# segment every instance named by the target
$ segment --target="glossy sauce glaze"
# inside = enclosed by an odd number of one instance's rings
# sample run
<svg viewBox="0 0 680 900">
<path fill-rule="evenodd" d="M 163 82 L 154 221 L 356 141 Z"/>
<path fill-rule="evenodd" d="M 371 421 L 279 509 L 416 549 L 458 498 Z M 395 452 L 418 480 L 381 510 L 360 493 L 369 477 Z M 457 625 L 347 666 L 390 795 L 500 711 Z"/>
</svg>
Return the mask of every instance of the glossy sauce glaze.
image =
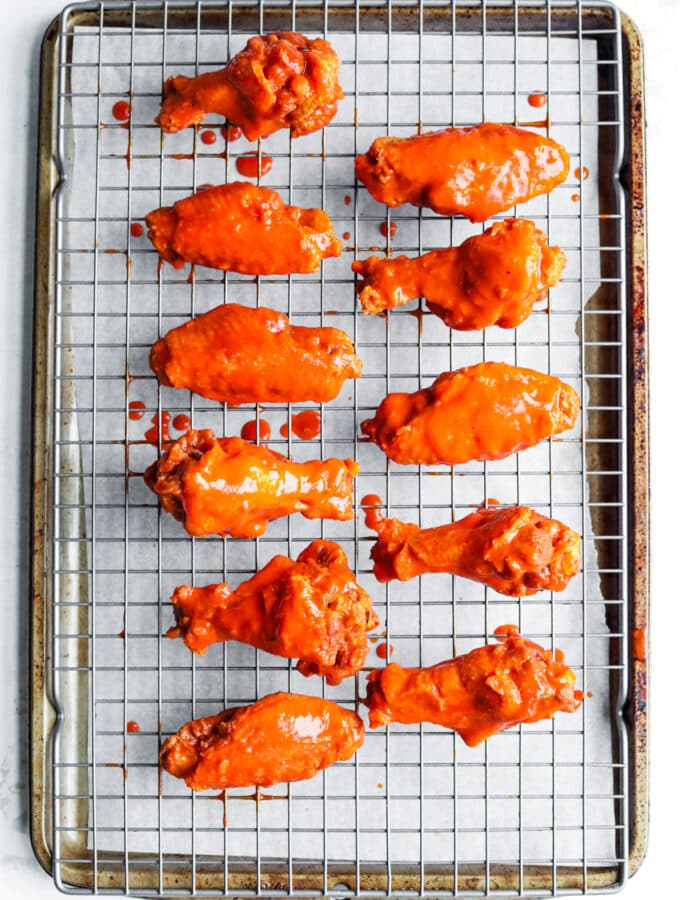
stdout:
<svg viewBox="0 0 680 900">
<path fill-rule="evenodd" d="M 548 518 L 525 506 L 498 509 L 481 509 L 453 523 L 426 529 L 392 518 L 382 518 L 370 525 L 378 532 L 378 540 L 370 552 L 377 581 L 406 580 L 431 572 L 454 574 L 480 582 L 507 596 L 524 596 L 534 594 L 539 590 L 563 590 L 580 567 L 580 540 L 578 534 L 557 520 Z"/>
<path fill-rule="evenodd" d="M 362 278 L 357 287 L 363 312 L 375 314 L 421 297 L 425 298 L 428 308 L 452 328 L 460 330 L 478 330 L 495 324 L 505 328 L 515 328 L 529 316 L 534 305 L 546 299 L 548 289 L 558 283 L 567 259 L 561 248 L 548 246 L 546 235 L 527 219 L 507 219 L 495 223 L 482 234 L 470 237 L 459 246 L 433 251 L 419 257 L 374 257 L 352 263 L 352 270 Z"/>
<path fill-rule="evenodd" d="M 255 309 L 237 304 L 224 304 L 171 330 L 152 346 L 149 363 L 162 385 L 187 388 L 204 397 L 235 406 L 243 403 L 329 401 L 337 396 L 346 379 L 359 377 L 363 367 L 346 332 L 330 327 L 293 326 L 283 313 L 263 307 Z M 308 429 L 312 423 L 308 416 L 300 421 Z"/>
<path fill-rule="evenodd" d="M 184 780 L 192 790 L 217 790 L 254 785 L 268 787 L 281 782 L 293 782 L 310 778 L 339 760 L 348 760 L 363 743 L 364 727 L 360 718 L 353 712 L 323 698 L 285 693 L 276 693 L 264 697 L 251 705 L 232 708 L 216 715 L 190 722 L 165 741 L 160 752 L 160 764 L 171 774 Z"/>
<path fill-rule="evenodd" d="M 180 269 L 186 262 L 251 275 L 310 273 L 318 271 L 322 259 L 341 255 L 343 243 L 334 236 L 332 224 L 323 210 L 286 206 L 277 191 L 244 182 L 232 182 L 204 190 L 178 201 L 171 207 L 162 207 L 151 212 L 146 217 L 149 237 L 162 258 Z"/>
<path fill-rule="evenodd" d="M 172 597 L 177 625 L 168 632 L 169 637 L 181 637 L 192 651 L 202 654 L 212 643 L 235 640 L 282 657 L 299 660 L 297 668 L 304 675 L 322 675 L 333 685 L 361 670 L 368 652 L 366 632 L 379 625 L 369 595 L 359 585 L 348 567 L 345 553 L 338 543 L 316 539 L 295 560 L 276 555 L 263 569 L 231 591 L 226 583 L 203 587 L 179 586 Z"/>
<path fill-rule="evenodd" d="M 327 518 L 345 521 L 352 518 L 353 479 L 360 467 L 352 460 L 329 459 L 295 463 L 263 446 L 256 446 L 237 437 L 216 438 L 210 429 L 188 432 L 173 443 L 145 473 L 145 482 L 159 497 L 162 506 L 184 525 L 185 530 L 192 536 L 215 534 L 247 538 L 263 534 L 268 521 L 300 511 L 307 518 Z"/>
<path fill-rule="evenodd" d="M 190 78 L 181 75 L 169 78 L 164 85 L 162 106 L 156 121 L 164 131 L 174 132 L 202 122 L 208 112 L 223 115 L 230 123 L 239 126 L 248 140 L 254 141 L 287 127 L 294 138 L 318 130 L 335 116 L 338 102 L 344 96 L 338 80 L 340 60 L 330 44 L 321 38 L 310 39 L 296 32 L 277 32 L 251 38 L 244 49 L 235 55 L 225 68 Z"/>
<path fill-rule="evenodd" d="M 491 123 L 484 123 L 470 128 L 449 128 L 405 138 L 383 137 L 374 141 L 368 152 L 356 157 L 356 175 L 376 200 L 392 207 L 407 203 L 428 208 L 444 216 L 460 214 L 474 221 L 482 221 L 519 203 L 550 191 L 567 177 L 570 166 L 568 154 L 560 144 L 546 137 L 513 126 Z"/>
<path fill-rule="evenodd" d="M 395 722 L 406 724 L 430 722 L 456 731 L 468 746 L 475 746 L 492 735 L 521 723 L 530 723 L 550 718 L 557 712 L 575 712 L 582 702 L 583 694 L 574 689 L 575 676 L 572 670 L 540 646 L 521 637 L 516 627 L 508 625 L 497 629 L 495 633 L 508 635 L 498 644 L 483 646 L 454 659 L 424 669 L 407 669 L 395 663 L 369 673 L 366 704 L 369 708 L 370 726 L 375 728 Z"/>
<path fill-rule="evenodd" d="M 270 156 L 260 155 L 256 152 L 251 152 L 238 157 L 236 161 L 236 168 L 240 175 L 251 178 L 256 178 L 267 174 L 272 170 L 273 160 Z"/>
<path fill-rule="evenodd" d="M 267 442 L 271 436 L 271 428 L 269 422 L 262 418 L 258 420 L 250 420 L 243 425 L 241 429 L 240 436 L 245 440 L 253 442 L 257 442 L 258 436 L 260 442 Z"/>
<path fill-rule="evenodd" d="M 474 460 L 496 460 L 535 445 L 544 439 L 570 428 L 575 424 L 580 405 L 579 398 L 573 388 L 551 375 L 498 362 L 485 362 L 440 375 L 431 387 L 412 393 L 391 393 L 382 401 L 373 419 L 362 422 L 361 430 L 395 462 L 406 464 L 460 464 Z"/>
</svg>

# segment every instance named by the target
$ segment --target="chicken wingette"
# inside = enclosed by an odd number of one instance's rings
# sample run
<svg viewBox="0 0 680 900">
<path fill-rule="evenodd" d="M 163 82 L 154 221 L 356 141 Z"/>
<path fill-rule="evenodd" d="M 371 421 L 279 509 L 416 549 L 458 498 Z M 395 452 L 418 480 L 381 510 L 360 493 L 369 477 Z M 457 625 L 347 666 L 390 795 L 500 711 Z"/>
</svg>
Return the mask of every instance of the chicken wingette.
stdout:
<svg viewBox="0 0 680 900">
<path fill-rule="evenodd" d="M 548 290 L 558 283 L 567 259 L 560 247 L 548 247 L 546 235 L 527 219 L 507 219 L 495 223 L 482 234 L 470 237 L 457 247 L 435 250 L 418 257 L 373 257 L 352 263 L 352 269 L 364 279 L 358 286 L 360 300 L 364 313 L 375 314 L 402 305 L 414 299 L 425 298 L 428 308 L 453 329 L 474 330 L 496 325 L 505 328 L 515 328 L 527 318 L 535 304 L 545 300 Z"/>
<path fill-rule="evenodd" d="M 188 431 L 165 450 L 160 458 L 145 471 L 144 479 L 149 488 L 157 494 L 163 507 L 182 523 L 189 534 L 198 537 L 212 534 L 248 538 L 263 534 L 269 520 L 299 512 L 307 518 L 351 519 L 353 514 L 353 479 L 360 467 L 352 460 L 329 459 L 296 463 L 264 446 L 257 446 L 238 437 L 217 438 L 210 429 Z"/>
<path fill-rule="evenodd" d="M 344 96 L 338 81 L 340 60 L 329 43 L 321 38 L 310 39 L 296 32 L 277 32 L 251 38 L 245 47 L 221 70 L 204 73 L 192 78 L 179 75 L 169 78 L 164 85 L 162 106 L 156 121 L 165 132 L 175 132 L 201 122 L 209 112 L 223 115 L 231 123 L 240 127 L 248 140 L 253 141 L 267 136 L 280 129 L 290 129 L 293 138 L 320 129 L 336 115 L 338 101 Z"/>
<path fill-rule="evenodd" d="M 506 625 L 496 629 L 495 634 L 508 636 L 500 643 L 477 648 L 466 654 L 427 668 L 403 668 L 395 662 L 369 674 L 367 690 L 370 726 L 375 728 L 395 722 L 406 724 L 429 722 L 455 730 L 468 746 L 475 746 L 492 735 L 521 723 L 530 723 L 550 718 L 557 712 L 575 712 L 582 702 L 583 693 L 574 689 L 575 674 L 564 662 L 560 651 L 550 652 L 521 636 L 515 626 Z"/>
<path fill-rule="evenodd" d="M 160 763 L 173 776 L 183 779 L 189 788 L 198 791 L 208 789 L 220 790 L 248 786 L 267 787 L 283 782 L 292 782 L 308 779 L 340 760 L 348 760 L 364 742 L 364 725 L 357 714 L 323 698 L 281 692 L 268 695 L 250 705 L 228 709 L 218 714 L 191 721 L 164 742 L 160 752 Z"/>
<path fill-rule="evenodd" d="M 507 596 L 523 596 L 535 594 L 539 590 L 563 590 L 580 568 L 580 540 L 578 534 L 557 520 L 548 518 L 527 507 L 480 509 L 451 524 L 423 529 L 414 524 L 374 515 L 367 516 L 367 524 L 378 532 L 378 540 L 370 552 L 377 581 L 407 580 L 425 573 L 450 573 L 480 582 Z"/>
<path fill-rule="evenodd" d="M 152 345 L 149 363 L 161 383 L 178 388 L 188 388 L 204 397 L 235 406 L 244 403 L 273 402 L 326 402 L 335 398 L 347 378 L 359 378 L 362 365 L 347 334 L 337 328 L 294 326 L 283 313 L 262 307 L 255 309 L 228 302 L 171 330 Z"/>
<path fill-rule="evenodd" d="M 474 222 L 483 221 L 520 203 L 550 191 L 566 179 L 570 168 L 570 160 L 565 148 L 550 138 L 514 126 L 492 123 L 484 123 L 473 127 L 445 129 L 404 138 L 382 137 L 375 140 L 367 153 L 356 157 L 356 175 L 376 200 L 394 208 L 405 203 L 428 208 L 444 216 L 459 214 Z"/>
<path fill-rule="evenodd" d="M 343 245 L 334 235 L 332 224 L 323 210 L 286 206 L 281 197 L 275 190 L 249 183 L 237 181 L 203 190 L 175 202 L 173 206 L 159 208 L 148 213 L 146 219 L 149 237 L 162 259 L 179 268 L 188 263 L 250 275 L 264 275 L 317 272 L 322 259 L 339 256 Z"/>
<path fill-rule="evenodd" d="M 171 597 L 177 625 L 168 632 L 169 637 L 183 637 L 185 644 L 193 651 L 202 654 L 212 643 L 236 640 L 284 658 L 299 658 L 297 668 L 304 675 L 321 674 L 332 686 L 361 670 L 368 652 L 367 632 L 379 625 L 369 595 L 357 582 L 348 566 L 346 554 L 336 542 L 315 539 L 295 560 L 281 555 L 276 556 L 259 572 L 232 591 L 227 584 L 215 584 L 204 587 L 179 586 Z"/>
<path fill-rule="evenodd" d="M 544 439 L 574 426 L 581 402 L 575 390 L 554 376 L 498 362 L 484 362 L 440 375 L 431 386 L 413 393 L 391 393 L 380 404 L 373 419 L 362 422 L 361 430 L 395 462 L 405 464 L 461 464 L 474 460 L 496 460 L 535 445 Z"/>
</svg>

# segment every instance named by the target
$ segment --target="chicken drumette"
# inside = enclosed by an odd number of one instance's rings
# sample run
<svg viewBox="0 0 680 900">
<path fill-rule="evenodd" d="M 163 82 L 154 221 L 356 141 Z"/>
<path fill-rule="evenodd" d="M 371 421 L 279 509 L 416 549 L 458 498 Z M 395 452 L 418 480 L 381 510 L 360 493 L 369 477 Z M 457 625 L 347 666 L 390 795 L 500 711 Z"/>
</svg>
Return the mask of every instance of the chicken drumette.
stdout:
<svg viewBox="0 0 680 900">
<path fill-rule="evenodd" d="M 548 246 L 545 234 L 530 221 L 523 219 L 507 219 L 495 223 L 482 234 L 470 237 L 459 246 L 433 251 L 419 257 L 373 257 L 353 263 L 352 269 L 364 279 L 359 285 L 359 297 L 364 313 L 375 314 L 421 297 L 425 298 L 428 308 L 452 328 L 463 330 L 481 329 L 496 324 L 504 328 L 515 328 L 528 317 L 534 304 L 546 299 L 548 289 L 558 283 L 566 261 L 565 254 L 560 248 Z"/>
<path fill-rule="evenodd" d="M 329 684 L 337 684 L 360 670 L 368 653 L 366 632 L 379 625 L 369 595 L 359 585 L 348 567 L 345 553 L 336 542 L 315 540 L 294 561 L 285 556 L 276 556 L 261 571 L 232 591 L 226 584 L 215 584 L 204 587 L 179 586 L 172 597 L 177 625 L 168 632 L 169 637 L 182 636 L 186 645 L 194 652 L 203 653 L 212 643 L 236 640 L 285 658 L 300 658 L 297 667 L 302 674 L 325 676 Z"/>
<path fill-rule="evenodd" d="M 352 519 L 353 479 L 360 467 L 352 460 L 331 459 L 296 463 L 264 446 L 256 446 L 237 437 L 216 438 L 210 429 L 188 431 L 171 445 L 145 472 L 144 481 L 158 495 L 162 506 L 184 525 L 187 532 L 194 537 L 214 534 L 248 538 L 263 534 L 268 521 L 297 512 L 308 518 Z"/>
<path fill-rule="evenodd" d="M 250 705 L 232 708 L 218 714 L 189 722 L 164 742 L 160 752 L 160 762 L 165 770 L 184 781 L 192 790 L 219 789 L 250 786 L 268 787 L 274 784 L 308 779 L 340 760 L 348 760 L 364 742 L 364 726 L 359 716 L 331 701 L 316 697 L 281 692 L 268 695 Z"/>
<path fill-rule="evenodd" d="M 526 507 L 481 509 L 451 524 L 426 529 L 392 518 L 382 518 L 374 513 L 367 517 L 367 524 L 378 532 L 378 540 L 370 552 L 377 581 L 406 580 L 428 572 L 456 574 L 483 583 L 505 596 L 522 596 L 534 594 L 539 590 L 563 590 L 579 569 L 580 541 L 578 534 L 557 520 L 548 518 Z"/>
<path fill-rule="evenodd" d="M 339 256 L 343 245 L 334 235 L 332 224 L 323 210 L 286 206 L 281 197 L 275 190 L 244 182 L 232 182 L 219 186 L 205 189 L 178 201 L 172 207 L 161 207 L 146 214 L 148 235 L 162 259 L 180 268 L 187 262 L 194 264 L 251 275 L 310 273 L 318 271 L 322 259 Z"/>
<path fill-rule="evenodd" d="M 165 81 L 161 111 L 156 121 L 165 132 L 175 132 L 201 122 L 207 113 L 217 113 L 241 128 L 247 139 L 254 141 L 286 127 L 294 138 L 322 128 L 337 112 L 337 103 L 344 95 L 338 81 L 340 62 L 329 42 L 319 38 L 311 39 L 294 32 L 277 32 L 251 38 L 244 49 L 235 56 L 225 68 L 194 77 L 174 76 Z"/>
<path fill-rule="evenodd" d="M 552 139 L 513 126 L 491 123 L 484 123 L 474 127 L 446 129 L 405 138 L 382 137 L 375 140 L 367 153 L 356 157 L 356 174 L 376 200 L 392 207 L 407 203 L 428 208 L 442 215 L 460 214 L 473 221 L 483 221 L 537 195 L 547 193 L 566 179 L 571 164 L 565 148 Z"/>
<path fill-rule="evenodd" d="M 276 402 L 329 401 L 336 397 L 346 378 L 359 378 L 362 365 L 347 334 L 335 328 L 292 326 L 285 314 L 262 307 L 255 309 L 235 304 L 224 304 L 170 331 L 152 346 L 149 363 L 162 384 L 180 388 L 188 388 L 204 397 L 236 406 L 243 403 Z"/>
<path fill-rule="evenodd" d="M 574 426 L 580 403 L 575 390 L 554 376 L 498 362 L 485 362 L 440 375 L 430 387 L 413 393 L 391 393 L 383 400 L 373 418 L 362 423 L 361 430 L 395 462 L 405 464 L 460 464 L 475 460 L 496 460 L 536 444 L 545 438 Z"/>
<path fill-rule="evenodd" d="M 470 746 L 475 746 L 492 735 L 521 723 L 529 723 L 552 717 L 557 712 L 573 712 L 581 705 L 583 693 L 574 689 L 575 677 L 558 650 L 554 655 L 540 646 L 521 637 L 516 626 L 502 626 L 494 633 L 508 635 L 502 643 L 480 647 L 466 654 L 428 668 L 405 669 L 395 663 L 369 673 L 366 704 L 372 729 L 391 723 L 415 724 L 426 721 L 452 729 Z"/>
</svg>

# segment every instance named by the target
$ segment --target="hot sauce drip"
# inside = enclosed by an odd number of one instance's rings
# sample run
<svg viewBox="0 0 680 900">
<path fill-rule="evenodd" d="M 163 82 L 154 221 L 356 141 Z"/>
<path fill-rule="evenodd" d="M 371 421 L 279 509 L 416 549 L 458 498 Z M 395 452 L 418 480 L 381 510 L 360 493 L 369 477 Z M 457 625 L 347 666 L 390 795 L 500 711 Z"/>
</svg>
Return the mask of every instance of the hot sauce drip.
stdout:
<svg viewBox="0 0 680 900">
<path fill-rule="evenodd" d="M 191 428 L 191 421 L 189 416 L 185 414 L 178 414 L 173 420 L 172 424 L 174 429 L 178 431 L 186 431 Z"/>
<path fill-rule="evenodd" d="M 236 168 L 240 175 L 247 177 L 254 178 L 265 175 L 271 171 L 273 163 L 272 157 L 264 155 L 258 156 L 257 152 L 251 152 L 237 158 L 236 163 Z"/>
<path fill-rule="evenodd" d="M 321 417 L 319 412 L 315 410 L 308 410 L 291 416 L 291 426 L 294 435 L 300 439 L 305 440 L 310 440 L 316 438 L 320 434 Z M 287 438 L 289 435 L 288 423 L 284 423 L 279 430 L 282 437 Z"/>
<path fill-rule="evenodd" d="M 363 743 L 364 727 L 360 718 L 353 712 L 323 698 L 286 693 L 275 693 L 267 696 L 248 706 L 235 707 L 218 714 L 190 722 L 165 741 L 160 752 L 160 764 L 171 774 L 184 780 L 192 790 L 217 790 L 254 785 L 268 787 L 281 782 L 293 782 L 310 778 L 339 760 L 348 760 Z"/>
<path fill-rule="evenodd" d="M 366 704 L 369 708 L 369 719 L 372 729 L 395 722 L 406 724 L 429 722 L 455 730 L 468 746 L 475 746 L 492 735 L 521 723 L 530 723 L 550 718 L 557 712 L 575 712 L 582 702 L 583 694 L 574 689 L 575 676 L 572 670 L 540 646 L 521 637 L 515 626 L 502 626 L 498 631 L 508 635 L 500 644 L 488 645 L 429 668 L 409 669 L 393 663 L 371 672 L 368 677 Z"/>
<path fill-rule="evenodd" d="M 207 145 L 211 145 L 215 143 L 217 139 L 217 136 L 215 132 L 211 130 L 203 130 L 200 135 L 201 140 L 203 144 Z"/>
<path fill-rule="evenodd" d="M 135 237 L 139 237 L 143 235 L 144 231 L 144 226 L 139 222 L 133 222 L 130 226 L 130 232 L 131 236 Z"/>
<path fill-rule="evenodd" d="M 159 439 L 159 430 L 158 432 L 159 420 L 157 412 L 151 417 L 152 427 L 147 430 L 144 436 L 146 441 L 151 444 L 157 444 Z M 164 411 L 161 415 L 161 441 L 164 446 L 171 441 L 169 426 L 172 415 L 168 412 Z"/>
<path fill-rule="evenodd" d="M 271 437 L 271 429 L 267 420 L 261 418 L 258 420 L 251 420 L 247 422 L 241 427 L 240 437 L 247 441 L 256 442 L 259 436 L 259 442 L 266 442 Z"/>
<path fill-rule="evenodd" d="M 140 728 L 139 724 L 135 721 L 128 721 L 126 728 L 127 733 L 135 733 L 139 732 Z"/>
<path fill-rule="evenodd" d="M 577 167 L 574 171 L 575 178 L 579 181 L 584 181 L 588 179 L 590 173 L 587 167 L 583 167 L 581 168 Z"/>
<path fill-rule="evenodd" d="M 130 402 L 128 406 L 128 418 L 132 420 L 139 420 L 143 417 L 145 408 L 145 402 L 138 400 Z"/>
<path fill-rule="evenodd" d="M 383 642 L 376 646 L 376 655 L 380 658 L 384 660 L 393 654 L 394 648 L 390 643 L 389 648 L 386 642 Z"/>
<path fill-rule="evenodd" d="M 547 97 L 545 93 L 536 92 L 529 95 L 527 99 L 529 104 L 530 105 L 535 108 L 539 108 L 545 106 L 547 102 Z"/>
<path fill-rule="evenodd" d="M 361 500 L 361 505 L 365 511 L 365 523 L 367 527 L 374 530 L 378 530 L 382 522 L 385 521 L 384 516 L 381 510 L 385 505 L 379 496 L 375 494 L 367 494 Z"/>
<path fill-rule="evenodd" d="M 548 246 L 546 235 L 529 220 L 507 219 L 495 223 L 482 234 L 470 237 L 458 247 L 436 250 L 419 257 L 373 257 L 352 263 L 352 268 L 363 280 L 358 283 L 359 298 L 364 312 L 374 314 L 399 306 L 419 297 L 425 297 L 428 308 L 452 328 L 460 330 L 477 330 L 496 324 L 505 328 L 515 328 L 529 316 L 534 305 L 546 299 L 548 289 L 558 283 L 567 258 L 561 248 Z"/>
<path fill-rule="evenodd" d="M 115 103 L 112 108 L 112 113 L 115 119 L 122 122 L 128 122 L 131 115 L 131 108 L 128 102 L 121 100 Z"/>
<path fill-rule="evenodd" d="M 302 674 L 325 676 L 329 684 L 337 684 L 362 669 L 368 650 L 366 632 L 379 624 L 368 595 L 359 585 L 347 565 L 346 555 L 339 545 L 331 541 L 315 540 L 294 561 L 284 556 L 276 556 L 258 573 L 231 592 L 227 584 L 216 584 L 205 587 L 178 586 L 172 597 L 177 625 L 167 633 L 171 637 L 181 636 L 191 650 L 202 654 L 212 643 L 235 640 L 282 657 L 299 659 L 297 667 Z"/>
<path fill-rule="evenodd" d="M 383 237 L 387 237 L 388 233 L 388 227 L 387 222 L 382 222 L 379 227 L 379 231 Z M 397 227 L 396 222 L 389 222 L 389 235 L 392 239 L 396 233 Z"/>
<path fill-rule="evenodd" d="M 233 142 L 239 139 L 242 135 L 241 129 L 236 126 L 231 126 L 229 127 L 222 127 L 220 130 L 222 136 L 225 140 L 229 142 Z"/>
</svg>

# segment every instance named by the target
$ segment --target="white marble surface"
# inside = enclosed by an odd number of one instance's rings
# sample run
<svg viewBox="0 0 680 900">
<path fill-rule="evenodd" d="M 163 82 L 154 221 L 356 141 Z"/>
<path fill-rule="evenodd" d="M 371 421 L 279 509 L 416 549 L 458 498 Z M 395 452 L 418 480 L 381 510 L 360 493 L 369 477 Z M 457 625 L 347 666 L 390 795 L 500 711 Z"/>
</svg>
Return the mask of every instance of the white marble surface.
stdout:
<svg viewBox="0 0 680 900">
<path fill-rule="evenodd" d="M 27 750 L 28 724 L 28 680 L 29 446 L 35 158 L 39 47 L 43 32 L 60 7 L 52 0 L 3 2 L 0 33 L 0 82 L 3 86 L 3 114 L 0 120 L 0 195 L 4 212 L 0 219 L 0 247 L 5 260 L 2 298 L 3 326 L 0 330 L 0 384 L 5 395 L 6 475 L 0 481 L 0 596 L 2 600 L 4 641 L 0 661 L 0 869 L 4 897 L 21 891 L 22 900 L 39 900 L 58 896 L 55 888 L 34 859 L 28 835 Z M 678 489 L 672 469 L 677 448 L 676 393 L 680 307 L 674 262 L 678 255 L 676 218 L 680 200 L 676 177 L 680 136 L 677 107 L 680 67 L 677 37 L 680 33 L 680 3 L 676 0 L 625 0 L 624 8 L 637 21 L 645 40 L 647 75 L 648 205 L 650 246 L 650 318 L 652 393 L 653 568 L 652 655 L 652 800 L 650 849 L 645 865 L 624 891 L 627 900 L 677 895 L 668 862 L 675 859 L 677 791 L 675 724 L 675 645 L 680 629 L 680 613 L 675 576 Z"/>
</svg>

